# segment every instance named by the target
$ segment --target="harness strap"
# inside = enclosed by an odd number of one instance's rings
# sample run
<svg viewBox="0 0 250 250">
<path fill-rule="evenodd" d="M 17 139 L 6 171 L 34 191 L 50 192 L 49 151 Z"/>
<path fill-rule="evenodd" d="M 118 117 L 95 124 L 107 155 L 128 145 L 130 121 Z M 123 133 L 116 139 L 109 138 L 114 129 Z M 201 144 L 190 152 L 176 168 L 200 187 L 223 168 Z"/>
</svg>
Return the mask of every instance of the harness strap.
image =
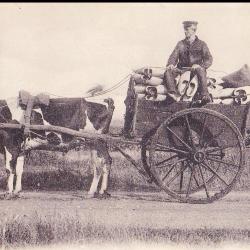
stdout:
<svg viewBox="0 0 250 250">
<path fill-rule="evenodd" d="M 25 136 L 29 136 L 30 134 L 30 129 L 31 119 L 32 109 L 35 107 L 39 107 L 40 105 L 44 105 L 48 106 L 49 104 L 49 95 L 42 93 L 35 96 L 33 96 L 28 92 L 24 90 L 20 90 L 19 93 L 19 105 L 25 107 L 24 120 L 24 134 Z"/>
<path fill-rule="evenodd" d="M 31 96 L 28 98 L 27 107 L 24 114 L 24 134 L 25 136 L 29 136 L 30 132 L 30 127 L 31 115 L 34 103 L 35 98 L 32 96 Z"/>
</svg>

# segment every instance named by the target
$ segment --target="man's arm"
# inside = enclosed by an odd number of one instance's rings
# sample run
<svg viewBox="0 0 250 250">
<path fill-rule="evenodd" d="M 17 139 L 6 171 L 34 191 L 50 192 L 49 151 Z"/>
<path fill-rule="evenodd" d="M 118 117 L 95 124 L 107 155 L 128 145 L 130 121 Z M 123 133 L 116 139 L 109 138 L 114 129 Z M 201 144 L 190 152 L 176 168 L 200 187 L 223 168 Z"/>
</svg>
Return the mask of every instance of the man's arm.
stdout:
<svg viewBox="0 0 250 250">
<path fill-rule="evenodd" d="M 169 58 L 166 66 L 172 65 L 176 65 L 178 61 L 179 57 L 179 43 L 177 43 L 176 47 L 174 49 Z"/>
<path fill-rule="evenodd" d="M 203 62 L 201 66 L 205 68 L 205 69 L 209 68 L 212 64 L 213 60 L 213 58 L 210 52 L 206 43 L 204 41 L 203 50 L 202 48 L 203 56 Z"/>
</svg>

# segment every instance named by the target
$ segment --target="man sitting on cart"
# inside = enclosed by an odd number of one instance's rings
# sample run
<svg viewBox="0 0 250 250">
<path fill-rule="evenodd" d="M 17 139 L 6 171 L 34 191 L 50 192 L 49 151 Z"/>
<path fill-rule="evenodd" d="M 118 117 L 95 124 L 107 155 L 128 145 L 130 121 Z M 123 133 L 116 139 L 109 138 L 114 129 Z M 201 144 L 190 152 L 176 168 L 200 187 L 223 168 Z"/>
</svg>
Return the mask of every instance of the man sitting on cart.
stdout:
<svg viewBox="0 0 250 250">
<path fill-rule="evenodd" d="M 186 38 L 178 42 L 175 48 L 169 58 L 167 64 L 167 69 L 164 75 L 164 81 L 166 85 L 168 92 L 169 96 L 175 101 L 179 101 L 181 97 L 178 93 L 176 87 L 175 78 L 182 73 L 188 69 L 184 68 L 191 68 L 192 75 L 197 75 L 199 83 L 198 90 L 198 97 L 202 105 L 212 102 L 208 92 L 207 86 L 206 69 L 212 65 L 213 58 L 205 42 L 199 40 L 196 35 L 196 31 L 198 22 L 194 21 L 184 21 L 183 24 Z"/>
</svg>

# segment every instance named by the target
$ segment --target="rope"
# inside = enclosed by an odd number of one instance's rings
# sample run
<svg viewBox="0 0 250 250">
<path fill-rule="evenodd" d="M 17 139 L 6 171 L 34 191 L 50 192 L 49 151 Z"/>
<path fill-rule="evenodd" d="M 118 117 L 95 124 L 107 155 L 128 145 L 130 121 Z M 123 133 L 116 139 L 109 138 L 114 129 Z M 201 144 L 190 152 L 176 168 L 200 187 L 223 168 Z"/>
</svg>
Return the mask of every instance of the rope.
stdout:
<svg viewBox="0 0 250 250">
<path fill-rule="evenodd" d="M 103 95 L 107 93 L 111 92 L 125 84 L 127 80 L 131 77 L 131 74 L 128 74 L 128 75 L 124 77 L 124 78 L 114 85 L 108 89 L 97 93 L 95 95 L 91 95 L 83 97 L 84 98 L 89 98 L 97 96 Z"/>
<path fill-rule="evenodd" d="M 146 66 L 148 67 L 143 67 L 139 69 L 148 68 L 150 68 L 155 69 L 153 68 L 158 69 L 156 68 L 161 69 L 166 69 L 166 67 L 158 66 Z M 211 69 L 207 69 L 207 71 L 215 72 L 219 73 L 228 74 L 228 73 L 224 71 Z"/>
<path fill-rule="evenodd" d="M 125 83 L 128 79 L 129 77 L 130 79 L 131 74 L 129 74 L 123 78 L 117 83 L 115 84 L 111 87 L 110 88 L 103 91 L 97 93 L 93 95 L 90 94 L 90 95 L 85 96 L 81 97 L 86 99 L 88 98 L 92 98 L 96 96 L 104 95 L 105 94 L 113 91 L 121 86 L 125 84 Z M 57 97 L 62 98 L 67 98 L 66 96 L 62 96 L 54 94 L 49 92 L 45 92 L 46 94 Z"/>
<path fill-rule="evenodd" d="M 130 78 L 132 74 L 130 73 L 119 81 L 119 82 L 115 84 L 111 87 L 107 89 L 96 93 L 97 94 L 92 95 L 90 94 L 86 96 L 84 96 L 82 97 L 86 99 L 88 98 L 92 98 L 94 97 L 103 95 L 111 92 L 117 89 L 126 83 L 126 81 Z M 158 66 L 148 66 L 146 67 L 142 67 L 141 69 L 145 68 L 149 68 L 156 69 L 156 68 L 161 69 L 166 69 L 166 67 Z M 57 95 L 53 93 L 47 92 L 43 92 L 51 96 L 54 96 L 60 98 L 68 98 L 65 96 Z M 227 72 L 222 71 L 218 70 L 208 69 L 208 71 L 221 73 L 228 74 Z M 2 108 L 8 105 L 5 105 L 0 108 Z M 8 98 L 10 99 L 14 98 L 13 96 L 12 98 Z"/>
<path fill-rule="evenodd" d="M 227 72 L 218 70 L 209 69 L 207 70 L 213 72 L 218 73 L 222 73 L 226 75 L 229 74 Z"/>
</svg>

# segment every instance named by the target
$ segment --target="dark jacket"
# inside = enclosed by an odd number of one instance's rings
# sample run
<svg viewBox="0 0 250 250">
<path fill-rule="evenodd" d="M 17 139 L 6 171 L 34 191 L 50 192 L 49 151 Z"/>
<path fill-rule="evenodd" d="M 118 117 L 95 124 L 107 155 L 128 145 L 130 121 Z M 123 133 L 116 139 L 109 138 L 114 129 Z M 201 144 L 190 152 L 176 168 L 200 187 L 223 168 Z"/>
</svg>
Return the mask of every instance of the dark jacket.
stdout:
<svg viewBox="0 0 250 250">
<path fill-rule="evenodd" d="M 187 39 L 182 40 L 178 42 L 174 50 L 170 56 L 168 60 L 167 66 L 172 64 L 176 66 L 176 63 L 178 68 L 185 67 L 190 67 L 194 64 L 197 64 L 201 66 L 206 69 L 210 67 L 212 64 L 213 59 L 207 46 L 206 43 L 198 39 L 197 35 L 191 46 Z"/>
</svg>

